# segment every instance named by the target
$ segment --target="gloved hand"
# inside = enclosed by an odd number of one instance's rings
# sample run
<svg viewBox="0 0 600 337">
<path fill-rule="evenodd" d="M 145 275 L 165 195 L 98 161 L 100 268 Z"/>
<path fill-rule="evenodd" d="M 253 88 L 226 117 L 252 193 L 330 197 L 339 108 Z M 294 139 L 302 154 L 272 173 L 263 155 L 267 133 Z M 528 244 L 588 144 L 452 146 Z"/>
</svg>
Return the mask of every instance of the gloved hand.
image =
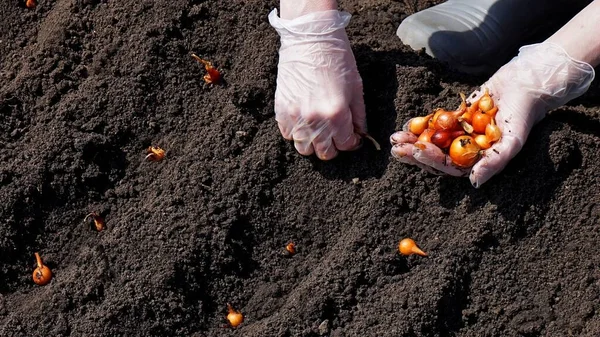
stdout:
<svg viewBox="0 0 600 337">
<path fill-rule="evenodd" d="M 416 136 L 406 130 L 407 123 L 402 131 L 394 133 L 390 138 L 392 145 L 392 155 L 403 162 L 418 166 L 430 172 L 460 176 L 468 175 L 473 186 L 477 188 L 503 169 L 507 164 L 522 148 L 533 126 L 545 117 L 546 113 L 585 93 L 594 77 L 594 68 L 589 64 L 571 58 L 562 47 L 545 41 L 544 43 L 525 46 L 521 48 L 518 55 L 500 69 L 477 91 L 468 97 L 467 103 L 476 101 L 483 95 L 484 89 L 488 89 L 498 109 L 495 120 L 502 133 L 502 138 L 492 146 L 472 168 L 461 168 L 454 165 L 450 159 L 441 149 L 430 143 L 418 142 Z"/>
<path fill-rule="evenodd" d="M 322 161 L 334 158 L 339 150 L 344 151 L 356 149 L 361 143 L 361 135 L 366 132 L 366 122 L 362 83 L 345 29 L 350 20 L 351 14 L 334 10 L 321 11 L 307 14 L 292 20 L 279 19 L 276 8 L 269 15 L 269 22 L 277 30 L 281 40 L 274 108 L 278 124 L 283 137 L 293 141 L 298 152 L 303 155 L 310 155 L 314 152 Z"/>
</svg>

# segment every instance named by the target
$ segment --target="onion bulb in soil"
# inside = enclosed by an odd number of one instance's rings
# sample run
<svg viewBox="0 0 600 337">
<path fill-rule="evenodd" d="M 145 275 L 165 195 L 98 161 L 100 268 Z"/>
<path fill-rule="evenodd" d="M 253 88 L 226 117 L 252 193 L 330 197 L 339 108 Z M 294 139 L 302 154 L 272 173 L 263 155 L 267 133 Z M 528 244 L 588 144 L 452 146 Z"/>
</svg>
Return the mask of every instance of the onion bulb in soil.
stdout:
<svg viewBox="0 0 600 337">
<path fill-rule="evenodd" d="M 400 253 L 407 256 L 410 255 L 415 254 L 423 256 L 427 256 L 427 253 L 423 252 L 417 245 L 414 240 L 413 240 L 409 238 L 404 238 L 406 239 L 401 240 L 398 247 Z"/>
<path fill-rule="evenodd" d="M 230 304 L 227 304 L 228 310 L 227 320 L 229 321 L 230 325 L 234 328 L 238 326 L 243 322 L 244 318 L 244 317 L 240 312 L 235 310 Z"/>
<path fill-rule="evenodd" d="M 45 265 L 43 263 L 39 254 L 36 251 L 35 255 L 37 266 L 33 273 L 33 280 L 36 284 L 40 285 L 44 285 L 51 281 L 52 276 L 52 273 L 50 269 Z"/>
<path fill-rule="evenodd" d="M 291 242 L 287 244 L 285 248 L 289 255 L 293 255 L 296 254 L 296 247 L 295 243 Z"/>
</svg>

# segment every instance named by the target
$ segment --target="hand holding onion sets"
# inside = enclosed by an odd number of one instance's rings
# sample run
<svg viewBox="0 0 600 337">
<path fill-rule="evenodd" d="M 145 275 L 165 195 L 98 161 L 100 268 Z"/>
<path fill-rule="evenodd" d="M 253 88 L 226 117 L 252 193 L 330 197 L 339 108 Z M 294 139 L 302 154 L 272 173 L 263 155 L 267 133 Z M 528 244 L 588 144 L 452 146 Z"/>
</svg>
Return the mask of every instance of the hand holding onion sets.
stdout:
<svg viewBox="0 0 600 337">
<path fill-rule="evenodd" d="M 519 54 L 501 68 L 475 92 L 454 111 L 437 110 L 429 117 L 410 120 L 402 130 L 393 134 L 390 139 L 392 146 L 392 155 L 402 162 L 417 166 L 429 172 L 457 176 L 468 176 L 474 187 L 479 187 L 502 170 L 519 152 L 527 140 L 534 125 L 541 121 L 548 112 L 561 106 L 586 92 L 594 76 L 594 68 L 586 62 L 591 57 L 585 57 L 583 61 L 572 58 L 562 45 L 549 41 L 537 44 L 524 46 L 519 49 Z M 453 138 L 448 149 L 444 148 L 447 138 Z M 436 131 L 445 131 L 440 134 L 433 136 Z M 457 132 L 447 136 L 446 131 Z M 459 142 L 453 143 L 458 137 L 462 137 Z M 414 131 L 422 131 L 418 136 Z"/>
<path fill-rule="evenodd" d="M 461 103 L 455 110 L 437 109 L 429 115 L 412 118 L 404 125 L 403 130 L 392 135 L 390 139 L 393 146 L 392 153 L 395 157 L 405 162 L 423 167 L 422 163 L 431 166 L 428 170 L 436 169 L 454 175 L 464 175 L 467 169 L 471 168 L 494 143 L 500 140 L 502 133 L 495 122 L 495 117 L 499 110 L 489 92 L 486 88 L 482 96 L 471 102 L 467 102 L 465 94 L 461 93 Z M 428 160 L 419 161 L 420 151 L 424 151 Z"/>
</svg>

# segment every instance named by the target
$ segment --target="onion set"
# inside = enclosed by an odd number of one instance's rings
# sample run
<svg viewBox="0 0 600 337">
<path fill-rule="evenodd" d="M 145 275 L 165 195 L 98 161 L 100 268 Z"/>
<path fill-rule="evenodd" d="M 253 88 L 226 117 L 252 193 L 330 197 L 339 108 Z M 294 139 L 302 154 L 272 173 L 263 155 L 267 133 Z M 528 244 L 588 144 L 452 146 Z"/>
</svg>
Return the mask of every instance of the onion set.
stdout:
<svg viewBox="0 0 600 337">
<path fill-rule="evenodd" d="M 37 267 L 34 271 L 32 277 L 33 275 L 33 282 L 39 285 L 44 285 L 51 281 L 52 275 L 52 273 L 50 269 L 45 265 L 44 265 L 40 256 L 37 252 L 33 255 L 35 255 Z"/>
<path fill-rule="evenodd" d="M 424 256 L 428 256 L 428 254 L 423 251 L 419 248 L 414 240 L 409 238 L 405 238 L 399 242 L 398 249 L 401 254 L 406 256 L 415 254 L 417 255 Z"/>
<path fill-rule="evenodd" d="M 240 325 L 243 321 L 244 320 L 244 316 L 238 311 L 233 308 L 230 304 L 227 304 L 228 312 L 227 319 L 232 327 L 236 327 Z"/>
</svg>

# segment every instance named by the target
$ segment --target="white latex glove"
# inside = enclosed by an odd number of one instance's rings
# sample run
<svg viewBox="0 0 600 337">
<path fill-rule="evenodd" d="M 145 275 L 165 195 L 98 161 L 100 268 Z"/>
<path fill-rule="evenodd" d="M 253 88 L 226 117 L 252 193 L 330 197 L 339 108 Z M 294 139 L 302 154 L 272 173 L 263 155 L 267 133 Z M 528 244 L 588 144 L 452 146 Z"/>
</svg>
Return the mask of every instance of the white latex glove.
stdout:
<svg viewBox="0 0 600 337">
<path fill-rule="evenodd" d="M 522 148 L 533 126 L 545 117 L 547 112 L 561 106 L 586 92 L 594 77 L 594 69 L 590 64 L 573 59 L 560 46 L 547 42 L 521 47 L 518 55 L 500 69 L 477 91 L 466 100 L 472 102 L 478 100 L 486 87 L 498 108 L 495 120 L 502 133 L 502 138 L 484 153 L 481 159 L 471 168 L 460 168 L 454 165 L 450 159 L 441 149 L 430 143 L 418 142 L 415 135 L 407 131 L 405 123 L 404 131 L 395 132 L 390 138 L 392 145 L 392 155 L 403 162 L 418 166 L 430 172 L 458 176 L 469 176 L 472 185 L 477 188 L 503 169 L 507 164 Z"/>
<path fill-rule="evenodd" d="M 332 10 L 311 13 L 292 20 L 279 19 L 276 8 L 269 15 L 269 22 L 277 30 L 281 40 L 274 108 L 277 122 L 284 138 L 294 141 L 295 147 L 300 154 L 307 155 L 314 153 L 322 160 L 332 159 L 338 154 L 338 150 L 344 151 L 356 149 L 361 143 L 361 135 L 366 133 L 366 123 L 362 81 L 345 30 L 351 16 L 349 13 Z"/>
</svg>

